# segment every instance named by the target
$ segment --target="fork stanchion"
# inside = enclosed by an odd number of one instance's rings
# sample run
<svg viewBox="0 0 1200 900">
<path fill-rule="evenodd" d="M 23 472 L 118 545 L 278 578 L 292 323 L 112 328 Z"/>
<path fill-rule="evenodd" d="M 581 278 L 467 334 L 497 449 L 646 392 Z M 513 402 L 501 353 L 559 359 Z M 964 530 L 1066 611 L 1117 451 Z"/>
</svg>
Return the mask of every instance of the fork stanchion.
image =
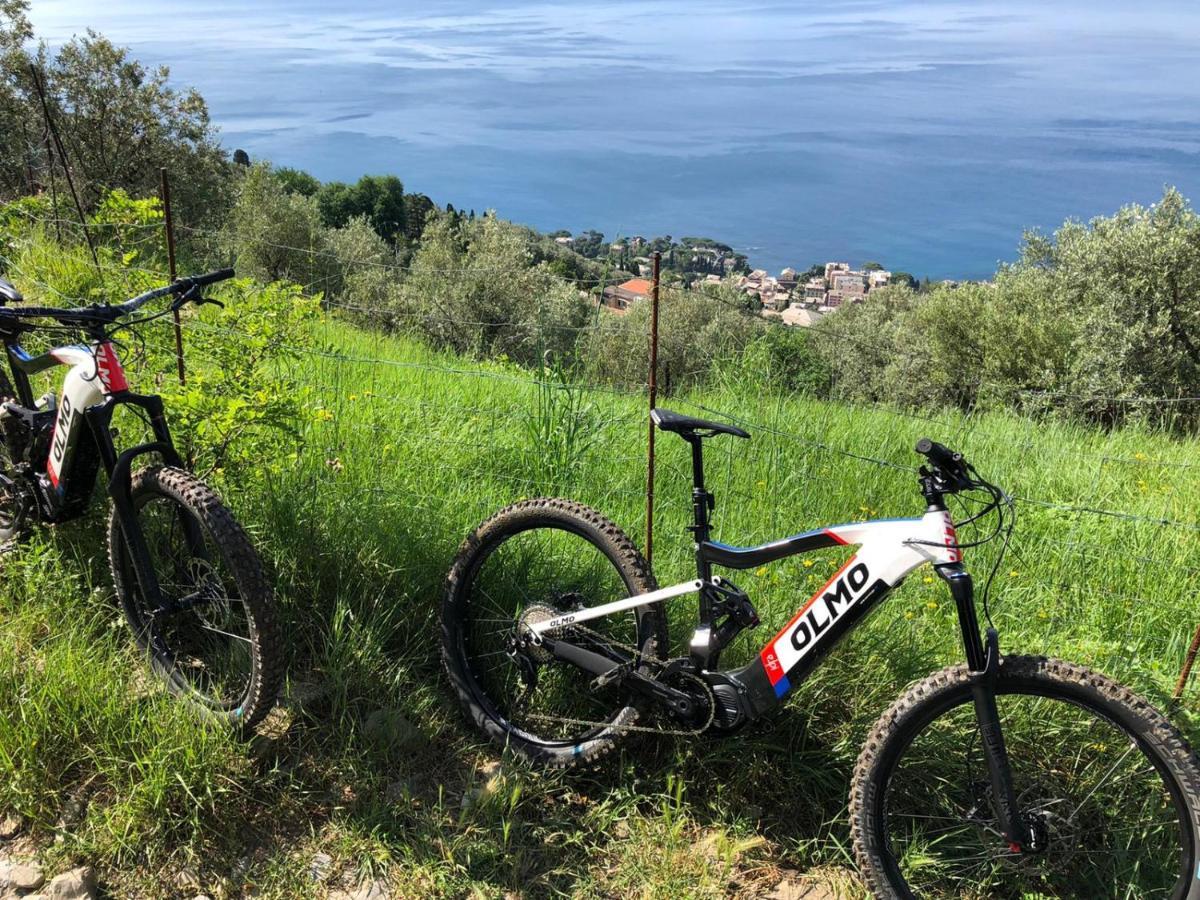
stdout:
<svg viewBox="0 0 1200 900">
<path fill-rule="evenodd" d="M 651 315 L 649 349 L 649 372 L 648 379 L 649 407 L 651 411 L 655 408 L 657 399 L 657 366 L 661 251 L 655 251 L 653 258 L 653 268 L 651 298 Z M 646 536 L 645 557 L 648 564 L 652 565 L 653 551 L 653 525 L 655 462 L 655 425 L 648 413 L 647 477 L 646 500 Z"/>
<path fill-rule="evenodd" d="M 168 257 L 169 277 L 173 283 L 177 277 L 175 242 L 168 175 L 165 167 L 160 167 L 160 186 L 164 215 L 164 227 Z M 178 377 L 181 386 L 186 384 L 180 312 L 177 308 L 173 313 L 174 335 Z"/>
</svg>

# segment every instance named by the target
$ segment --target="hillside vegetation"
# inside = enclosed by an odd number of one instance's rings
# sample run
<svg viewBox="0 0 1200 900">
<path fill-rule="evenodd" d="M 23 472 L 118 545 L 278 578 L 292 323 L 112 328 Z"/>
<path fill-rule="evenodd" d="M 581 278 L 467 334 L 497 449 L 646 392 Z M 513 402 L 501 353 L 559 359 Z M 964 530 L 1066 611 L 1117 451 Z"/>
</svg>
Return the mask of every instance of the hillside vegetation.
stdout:
<svg viewBox="0 0 1200 900">
<path fill-rule="evenodd" d="M 399 896 L 688 895 L 761 894 L 779 879 L 778 866 L 828 874 L 851 893 L 844 812 L 849 773 L 866 729 L 904 684 L 959 656 L 953 610 L 941 589 L 919 573 L 796 694 L 779 717 L 734 738 L 709 742 L 643 740 L 602 771 L 565 778 L 492 761 L 458 716 L 437 666 L 436 610 L 447 565 L 466 532 L 492 510 L 524 496 L 567 494 L 604 510 L 640 541 L 644 524 L 645 397 L 578 388 L 547 370 L 536 377 L 510 363 L 479 363 L 326 318 L 297 323 L 304 344 L 285 368 L 308 402 L 291 448 L 230 465 L 217 475 L 274 571 L 289 635 L 290 696 L 264 736 L 246 744 L 207 729 L 143 678 L 113 603 L 95 520 L 46 534 L 5 558 L 0 621 L 0 809 L 21 813 L 44 846 L 50 864 L 84 860 L 100 864 L 108 890 L 155 896 L 185 869 L 212 895 L 232 896 L 251 884 L 264 896 L 323 896 L 331 885 L 371 878 L 387 879 Z M 992 606 L 1005 648 L 1058 653 L 1099 667 L 1165 704 L 1195 622 L 1195 445 L 1135 428 L 1109 434 L 995 414 L 931 419 L 798 397 L 763 397 L 750 383 L 733 380 L 674 399 L 683 410 L 731 412 L 754 432 L 751 443 L 714 443 L 709 466 L 720 539 L 759 542 L 819 523 L 919 512 L 910 447 L 926 433 L 962 448 L 985 473 L 1023 498 L 1014 549 L 995 578 Z M 831 551 L 743 575 L 765 625 L 739 640 L 739 656 L 757 649 L 839 562 Z M 656 571 L 664 583 L 688 575 L 686 456 L 681 442 L 660 439 Z M 198 377 L 214 377 L 205 341 L 225 334 L 221 311 L 207 310 L 184 331 Z M 676 649 L 686 640 L 691 607 L 682 601 L 672 608 Z M 982 576 L 993 556 L 986 549 L 967 558 Z M 331 857 L 314 881 L 308 870 L 319 852 Z M 1079 506 L 1122 511 L 1133 521 L 1081 510 Z M 151 347 L 168 344 L 166 329 L 151 333 Z M 1187 704 L 1177 715 L 1195 733 Z"/>
<path fill-rule="evenodd" d="M 172 163 L 182 270 L 234 263 L 243 277 L 216 292 L 226 305 L 185 315 L 188 384 L 176 383 L 170 329 L 160 323 L 120 337 L 134 386 L 164 394 L 178 441 L 191 465 L 221 490 L 269 562 L 285 622 L 290 679 L 283 706 L 251 742 L 208 728 L 146 676 L 115 605 L 104 552 L 102 515 L 37 535 L 0 560 L 0 825 L 16 816 L 24 844 L 52 869 L 93 862 L 110 896 L 315 897 L 378 879 L 399 896 L 763 896 L 791 869 L 855 895 L 844 812 L 850 772 L 866 730 L 905 684 L 961 657 L 952 605 L 935 580 L 919 572 L 807 682 L 778 717 L 724 741 L 641 740 L 599 771 L 555 776 L 500 761 L 465 728 L 438 666 L 437 608 L 448 564 L 469 529 L 498 508 L 522 497 L 566 495 L 598 507 L 641 542 L 645 533 L 646 303 L 612 316 L 594 302 L 614 268 L 496 216 L 445 210 L 388 176 L 323 186 L 304 173 L 226 158 L 200 99 L 91 33 L 55 51 L 31 47 L 26 2 L 0 0 L 0 118 L 8 134 L 40 135 L 40 107 L 27 64 L 40 67 L 57 121 L 70 138 L 84 221 L 76 221 L 63 172 L 38 141 L 9 141 L 0 158 L 0 271 L 37 303 L 119 300 L 166 279 L 156 167 Z M 665 290 L 660 355 L 663 404 L 744 424 L 752 442 L 713 441 L 707 461 L 719 539 L 749 545 L 829 522 L 919 513 L 912 446 L 926 434 L 964 451 L 981 472 L 1019 497 L 1014 545 L 991 579 L 991 606 L 1004 649 L 1058 654 L 1102 669 L 1166 706 L 1197 619 L 1197 409 L 1200 223 L 1182 196 L 1168 190 L 1162 202 L 1024 240 L 1022 258 L 988 285 L 878 291 L 809 332 L 765 324 L 728 283 L 704 292 Z M 728 654 L 729 663 L 755 652 L 842 560 L 833 550 L 738 575 L 765 620 Z M 655 571 L 664 584 L 690 575 L 688 458 L 680 441 L 659 437 Z M 685 599 L 671 606 L 674 650 L 686 643 L 692 610 Z M 995 543 L 967 555 L 982 587 L 997 560 Z M 1172 715 L 1197 738 L 1191 689 Z M 99 149 L 135 142 L 120 166 Z M 139 438 L 136 419 L 118 423 L 123 444 Z M 30 337 L 30 350 L 61 335 Z"/>
</svg>

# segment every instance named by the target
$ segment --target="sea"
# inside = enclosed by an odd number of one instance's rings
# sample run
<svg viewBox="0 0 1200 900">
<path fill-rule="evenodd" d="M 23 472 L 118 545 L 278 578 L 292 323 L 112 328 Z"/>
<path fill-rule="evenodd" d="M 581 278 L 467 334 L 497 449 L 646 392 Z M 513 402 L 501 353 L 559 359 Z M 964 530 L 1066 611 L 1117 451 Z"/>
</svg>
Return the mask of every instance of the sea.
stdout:
<svg viewBox="0 0 1200 900">
<path fill-rule="evenodd" d="M 1051 231 L 1066 219 L 1110 214 L 1126 203 L 1152 204 L 1172 184 L 1194 200 L 1200 188 L 1200 4 L 1192 0 L 993 2 L 930 0 L 636 0 L 585 2 L 346 0 L 205 0 L 34 0 L 30 14 L 38 35 L 55 47 L 93 27 L 149 65 L 169 65 L 173 82 L 202 93 L 225 146 L 329 179 L 352 180 L 365 173 L 391 173 L 440 204 L 498 214 L 543 230 L 596 228 L 610 239 L 632 235 L 713 236 L 770 270 L 834 260 L 859 264 L 868 261 L 928 278 L 984 279 L 1017 255 L 1024 230 Z"/>
</svg>

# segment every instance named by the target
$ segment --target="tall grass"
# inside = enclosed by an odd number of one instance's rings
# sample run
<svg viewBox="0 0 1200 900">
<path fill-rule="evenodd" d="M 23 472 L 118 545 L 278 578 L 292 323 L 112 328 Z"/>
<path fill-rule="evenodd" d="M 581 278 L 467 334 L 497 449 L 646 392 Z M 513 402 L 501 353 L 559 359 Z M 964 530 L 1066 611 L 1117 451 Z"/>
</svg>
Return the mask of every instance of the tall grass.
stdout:
<svg viewBox="0 0 1200 900">
<path fill-rule="evenodd" d="M 319 327 L 324 354 L 306 356 L 299 373 L 318 397 L 294 461 L 247 488 L 224 487 L 276 575 L 291 655 L 291 698 L 271 735 L 244 746 L 206 729 L 141 679 L 111 605 L 94 530 L 78 526 L 49 534 L 5 561 L 0 644 L 0 807 L 26 814 L 42 837 L 52 834 L 65 797 L 82 790 L 91 798 L 62 855 L 104 862 L 109 883 L 121 889 L 153 884 L 164 866 L 190 865 L 205 885 L 231 892 L 252 883 L 265 896 L 322 895 L 326 883 L 308 878 L 307 862 L 319 848 L 334 858 L 325 880 L 389 877 L 400 896 L 544 894 L 759 895 L 779 877 L 774 866 L 841 868 L 849 863 L 845 805 L 850 771 L 867 728 L 906 683 L 961 657 L 952 606 L 939 585 L 919 572 L 802 687 L 781 715 L 734 738 L 709 742 L 642 741 L 602 771 L 566 777 L 507 767 L 499 774 L 479 770 L 490 754 L 464 726 L 440 676 L 436 619 L 444 575 L 461 539 L 485 516 L 516 499 L 550 493 L 570 495 L 603 511 L 636 538 L 644 533 L 645 398 L 582 389 L 558 372 L 536 377 L 503 362 L 472 362 L 328 321 Z M 1005 651 L 1048 652 L 1095 665 L 1165 704 L 1199 613 L 1193 600 L 1200 582 L 1196 520 L 1200 457 L 1193 442 L 1135 429 L 1111 433 L 1002 415 L 915 418 L 892 411 L 778 396 L 735 378 L 722 386 L 673 398 L 667 404 L 698 414 L 723 413 L 746 422 L 754 440 L 717 439 L 707 445 L 708 482 L 717 495 L 716 536 L 730 543 L 756 543 L 822 524 L 920 513 L 912 447 L 925 434 L 963 450 L 985 475 L 1024 499 L 1013 545 L 993 584 L 991 606 Z M 734 576 L 756 602 L 765 624 L 737 641 L 728 663 L 755 652 L 842 560 L 829 551 Z M 689 461 L 684 444 L 664 435 L 659 443 L 655 565 L 662 584 L 689 576 Z M 685 644 L 695 609 L 683 598 L 670 607 L 675 649 Z M 990 547 L 967 554 L 982 583 L 996 551 Z M 1123 510 L 1131 521 L 1057 506 Z M 1176 717 L 1194 734 L 1189 698 Z"/>
</svg>

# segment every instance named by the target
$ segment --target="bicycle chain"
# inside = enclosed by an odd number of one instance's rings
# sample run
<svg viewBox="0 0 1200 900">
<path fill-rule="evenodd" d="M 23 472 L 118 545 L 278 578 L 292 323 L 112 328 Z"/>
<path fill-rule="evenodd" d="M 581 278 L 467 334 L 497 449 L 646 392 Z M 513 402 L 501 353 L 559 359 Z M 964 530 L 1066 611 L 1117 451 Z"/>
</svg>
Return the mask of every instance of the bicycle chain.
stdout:
<svg viewBox="0 0 1200 900">
<path fill-rule="evenodd" d="M 681 671 L 680 675 L 699 684 L 707 696 L 708 704 L 708 717 L 700 727 L 693 729 L 670 729 L 661 727 L 632 725 L 618 725 L 608 721 L 594 721 L 535 713 L 529 714 L 529 718 L 534 720 L 564 724 L 603 728 L 614 731 L 644 733 L 689 737 L 702 735 L 711 725 L 715 717 L 716 699 L 710 686 L 696 675 Z M 583 625 L 577 624 L 570 627 L 577 631 L 588 634 L 606 644 L 632 653 L 635 661 L 664 668 L 669 662 L 646 656 L 644 652 L 633 646 L 615 640 Z"/>
</svg>

